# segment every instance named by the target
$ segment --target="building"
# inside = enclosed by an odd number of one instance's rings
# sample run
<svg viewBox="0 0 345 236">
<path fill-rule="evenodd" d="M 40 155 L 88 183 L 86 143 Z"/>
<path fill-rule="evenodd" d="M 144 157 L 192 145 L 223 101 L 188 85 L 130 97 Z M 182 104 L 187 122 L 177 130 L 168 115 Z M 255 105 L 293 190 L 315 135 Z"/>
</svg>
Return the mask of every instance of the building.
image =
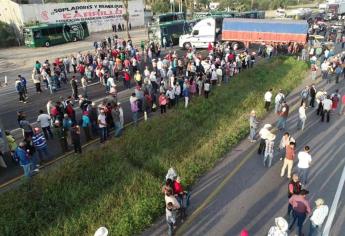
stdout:
<svg viewBox="0 0 345 236">
<path fill-rule="evenodd" d="M 0 20 L 10 24 L 19 33 L 24 26 L 28 24 L 33 24 L 37 22 L 42 23 L 64 23 L 85 21 L 88 23 L 89 31 L 94 32 L 103 31 L 112 29 L 112 24 L 125 24 L 123 17 L 125 10 L 122 1 L 87 2 L 63 3 L 31 4 L 19 4 L 9 0 L 1 0 L 0 11 Z M 131 0 L 128 5 L 129 15 L 129 21 L 132 27 L 140 26 L 144 26 L 144 2 L 141 0 Z"/>
</svg>

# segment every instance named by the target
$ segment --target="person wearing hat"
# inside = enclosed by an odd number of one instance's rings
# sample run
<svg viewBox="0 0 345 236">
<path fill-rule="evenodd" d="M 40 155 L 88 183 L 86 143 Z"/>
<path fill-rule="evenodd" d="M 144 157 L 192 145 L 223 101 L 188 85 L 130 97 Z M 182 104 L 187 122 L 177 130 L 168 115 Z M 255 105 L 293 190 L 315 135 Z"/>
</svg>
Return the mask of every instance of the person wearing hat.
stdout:
<svg viewBox="0 0 345 236">
<path fill-rule="evenodd" d="M 285 96 L 282 91 L 281 88 L 278 93 L 275 97 L 275 113 L 278 114 L 281 108 L 282 104 L 283 100 L 284 102 Z"/>
<path fill-rule="evenodd" d="M 266 140 L 268 135 L 271 134 L 270 129 L 273 127 L 269 124 L 265 124 L 263 128 L 259 131 L 259 135 L 261 139 L 260 142 L 259 148 L 258 150 L 258 154 L 260 154 L 264 153 L 265 149 L 265 140 Z"/>
<path fill-rule="evenodd" d="M 250 114 L 249 122 L 250 126 L 250 131 L 249 140 L 250 142 L 254 142 L 256 141 L 255 139 L 257 127 L 259 122 L 257 121 L 256 114 L 255 110 L 252 110 Z"/>
<path fill-rule="evenodd" d="M 94 235 L 95 236 L 108 236 L 108 229 L 105 227 L 101 227 L 99 228 L 98 228 Z"/>
<path fill-rule="evenodd" d="M 274 141 L 276 137 L 276 135 L 270 133 L 267 135 L 267 139 L 265 141 L 265 150 L 263 163 L 265 167 L 268 159 L 268 162 L 267 167 L 270 168 L 272 163 L 273 156 L 274 150 Z"/>
<path fill-rule="evenodd" d="M 293 220 L 289 227 L 290 231 L 293 227 L 297 219 L 298 232 L 298 236 L 303 236 L 302 232 L 303 224 L 307 216 L 311 214 L 311 210 L 309 201 L 306 199 L 306 195 L 309 194 L 309 190 L 302 189 L 299 194 L 295 194 L 289 199 L 289 203 L 292 205 L 293 211 Z"/>
<path fill-rule="evenodd" d="M 316 207 L 313 212 L 311 217 L 310 218 L 310 225 L 309 236 L 320 236 L 321 234 L 321 228 L 323 223 L 328 215 L 329 209 L 327 205 L 325 205 L 324 200 L 321 198 L 320 198 L 315 201 Z"/>
<path fill-rule="evenodd" d="M 288 236 L 287 232 L 288 228 L 288 224 L 286 220 L 282 217 L 279 217 L 275 218 L 275 226 L 273 226 L 269 229 L 268 236 Z"/>
</svg>

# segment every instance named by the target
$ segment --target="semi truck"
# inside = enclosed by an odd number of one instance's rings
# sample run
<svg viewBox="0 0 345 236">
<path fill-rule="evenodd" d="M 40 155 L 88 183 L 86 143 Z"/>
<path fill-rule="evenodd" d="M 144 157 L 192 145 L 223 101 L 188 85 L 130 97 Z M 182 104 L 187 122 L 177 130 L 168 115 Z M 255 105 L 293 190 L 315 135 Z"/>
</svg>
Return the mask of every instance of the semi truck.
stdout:
<svg viewBox="0 0 345 236">
<path fill-rule="evenodd" d="M 332 1 L 327 1 L 329 2 L 319 4 L 319 10 L 322 10 L 325 14 L 326 12 L 325 19 L 326 20 L 336 20 L 345 15 L 345 0 L 338 1 L 330 0 Z"/>
<path fill-rule="evenodd" d="M 207 48 L 210 43 L 214 44 L 216 42 L 222 41 L 243 43 L 248 46 L 249 43 L 271 43 L 275 42 L 280 43 L 286 43 L 293 42 L 305 44 L 307 40 L 308 26 L 307 21 L 303 20 L 296 21 L 294 20 L 275 20 L 255 19 L 225 18 L 221 19 L 207 18 L 196 23 L 190 34 L 181 35 L 179 39 L 179 46 L 186 49 L 191 47 L 200 48 Z"/>
</svg>

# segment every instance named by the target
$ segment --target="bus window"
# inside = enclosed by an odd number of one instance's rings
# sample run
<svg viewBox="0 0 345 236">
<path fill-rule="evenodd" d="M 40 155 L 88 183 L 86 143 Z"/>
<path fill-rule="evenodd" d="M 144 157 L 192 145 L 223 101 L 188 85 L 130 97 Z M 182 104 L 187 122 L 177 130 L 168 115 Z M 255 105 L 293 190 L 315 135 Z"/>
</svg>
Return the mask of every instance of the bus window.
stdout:
<svg viewBox="0 0 345 236">
<path fill-rule="evenodd" d="M 49 36 L 50 34 L 49 29 L 42 29 L 42 35 L 45 36 Z"/>
<path fill-rule="evenodd" d="M 56 29 L 55 27 L 56 33 L 57 34 L 62 34 L 63 30 L 62 31 L 62 27 L 57 27 Z"/>
<path fill-rule="evenodd" d="M 35 31 L 33 32 L 34 36 L 35 39 L 40 39 L 41 37 L 41 32 L 39 31 Z"/>
<path fill-rule="evenodd" d="M 163 35 L 167 35 L 168 33 L 168 29 L 166 28 L 162 28 L 162 33 Z"/>
</svg>

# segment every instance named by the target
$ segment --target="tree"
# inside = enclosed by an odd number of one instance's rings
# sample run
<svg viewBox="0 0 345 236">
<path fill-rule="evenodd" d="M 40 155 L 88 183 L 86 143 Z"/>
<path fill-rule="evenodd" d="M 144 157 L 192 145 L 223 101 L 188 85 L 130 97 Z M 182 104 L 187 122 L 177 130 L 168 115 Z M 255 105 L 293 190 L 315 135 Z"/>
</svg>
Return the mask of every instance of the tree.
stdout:
<svg viewBox="0 0 345 236">
<path fill-rule="evenodd" d="M 126 26 L 127 38 L 130 39 L 129 28 L 129 19 L 128 4 L 128 0 L 122 0 L 123 4 L 125 8 L 125 14 L 123 14 L 123 17 L 126 22 Z"/>
<path fill-rule="evenodd" d="M 17 38 L 13 29 L 10 25 L 4 22 L 0 21 L 0 36 L 1 34 L 0 41 L 0 47 L 16 46 Z"/>
<path fill-rule="evenodd" d="M 159 13 L 165 13 L 170 11 L 170 6 L 169 1 L 159 1 L 155 2 L 155 3 L 151 5 L 152 9 L 152 12 L 156 14 Z"/>
</svg>

